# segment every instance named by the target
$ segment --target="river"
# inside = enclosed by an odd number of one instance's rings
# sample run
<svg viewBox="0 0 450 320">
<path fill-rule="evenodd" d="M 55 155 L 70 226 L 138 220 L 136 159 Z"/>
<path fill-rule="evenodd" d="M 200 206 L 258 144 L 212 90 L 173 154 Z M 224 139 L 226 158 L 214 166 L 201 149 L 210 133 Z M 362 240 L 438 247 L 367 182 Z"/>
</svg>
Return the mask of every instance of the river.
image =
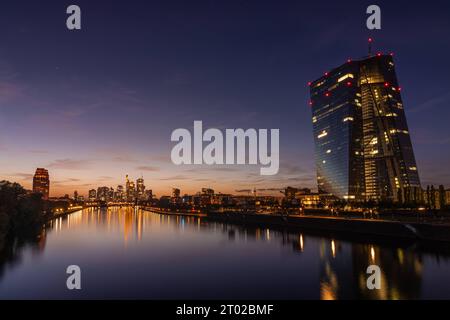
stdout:
<svg viewBox="0 0 450 320">
<path fill-rule="evenodd" d="M 213 222 L 198 218 L 160 215 L 128 207 L 129 208 L 86 209 L 56 220 L 34 241 L 15 243 L 4 249 L 0 257 L 0 299 L 294 299 L 450 299 L 450 252 L 449 248 L 431 249 L 417 243 L 399 243 L 394 240 L 376 243 L 359 239 L 326 236 L 318 234 L 239 226 Z M 366 284 L 368 265 L 378 265 L 381 269 L 381 290 L 368 290 Z M 81 268 L 81 290 L 68 290 L 66 286 L 67 275 L 66 270 L 72 264 Z"/>
</svg>

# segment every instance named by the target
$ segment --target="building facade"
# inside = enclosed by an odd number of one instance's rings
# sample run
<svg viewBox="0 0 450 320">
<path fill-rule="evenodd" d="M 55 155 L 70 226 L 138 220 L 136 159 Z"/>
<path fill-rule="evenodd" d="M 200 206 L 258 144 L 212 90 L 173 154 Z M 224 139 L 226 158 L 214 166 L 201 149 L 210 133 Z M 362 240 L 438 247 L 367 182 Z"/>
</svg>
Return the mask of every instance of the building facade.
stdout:
<svg viewBox="0 0 450 320">
<path fill-rule="evenodd" d="M 401 95 L 401 89 L 398 84 L 393 57 L 389 55 L 380 54 L 358 61 L 350 61 L 334 69 L 310 84 L 310 91 L 318 186 L 319 192 L 329 194 L 344 199 L 362 201 L 366 200 L 403 202 L 420 200 L 421 196 L 420 182 Z"/>
<path fill-rule="evenodd" d="M 89 201 L 96 201 L 97 197 L 97 191 L 95 189 L 91 189 L 91 191 L 90 189 L 88 193 L 89 195 Z"/>
<path fill-rule="evenodd" d="M 48 170 L 47 170 L 43 168 L 37 168 L 37 169 L 33 178 L 33 192 L 36 193 L 41 193 L 44 200 L 48 200 L 49 198 L 50 183 Z"/>
</svg>

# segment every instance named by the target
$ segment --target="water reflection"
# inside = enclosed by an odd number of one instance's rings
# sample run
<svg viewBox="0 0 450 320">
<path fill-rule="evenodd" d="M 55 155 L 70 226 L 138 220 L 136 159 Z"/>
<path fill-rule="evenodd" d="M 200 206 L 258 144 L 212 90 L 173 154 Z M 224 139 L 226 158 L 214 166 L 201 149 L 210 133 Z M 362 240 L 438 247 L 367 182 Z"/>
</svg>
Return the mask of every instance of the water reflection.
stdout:
<svg viewBox="0 0 450 320">
<path fill-rule="evenodd" d="M 108 268 L 111 263 L 116 264 L 114 271 L 126 271 L 122 285 L 111 284 L 111 297 L 184 298 L 253 298 L 364 299 L 399 299 L 450 298 L 450 289 L 445 285 L 450 279 L 447 274 L 450 264 L 448 248 L 425 247 L 417 243 L 385 243 L 326 236 L 300 232 L 226 224 L 210 221 L 205 218 L 159 215 L 131 207 L 102 209 L 87 209 L 53 221 L 42 232 L 39 236 L 32 239 L 11 241 L 0 253 L 0 297 L 8 297 L 5 285 L 12 285 L 7 281 L 33 269 L 33 259 L 22 259 L 23 255 L 39 255 L 52 247 L 44 262 L 51 264 L 60 260 L 69 251 L 90 262 L 96 254 L 104 254 L 109 262 L 93 261 L 93 270 Z M 374 264 L 379 265 L 382 272 L 382 290 L 367 290 L 367 267 Z M 83 298 L 102 297 L 107 290 L 94 291 Z M 92 286 L 100 286 L 99 280 L 93 277 L 90 281 Z M 90 252 L 86 253 L 86 246 L 82 241 L 90 241 Z M 189 272 L 191 278 L 184 278 L 180 272 Z M 107 279 L 118 278 L 116 274 L 106 274 Z M 152 267 L 151 275 L 145 271 Z M 167 270 L 179 267 L 178 271 Z"/>
</svg>

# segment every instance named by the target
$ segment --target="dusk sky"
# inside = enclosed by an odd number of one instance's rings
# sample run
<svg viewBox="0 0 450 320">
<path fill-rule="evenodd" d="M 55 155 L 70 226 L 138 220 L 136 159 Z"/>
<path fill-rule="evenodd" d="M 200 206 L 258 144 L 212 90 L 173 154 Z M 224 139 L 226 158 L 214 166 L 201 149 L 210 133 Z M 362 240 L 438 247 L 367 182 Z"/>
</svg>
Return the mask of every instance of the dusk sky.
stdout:
<svg viewBox="0 0 450 320">
<path fill-rule="evenodd" d="M 450 186 L 450 3 L 446 1 L 413 2 L 407 1 L 229 1 L 222 0 L 162 1 L 78 1 L 29 1 L 15 0 L 0 4 L 0 178 L 20 183 L 30 189 L 36 167 L 48 168 L 51 181 L 51 197 L 77 190 L 84 195 L 90 187 L 123 185 L 126 173 L 135 179 L 143 175 L 146 185 L 157 195 L 170 194 L 171 187 L 180 187 L 183 193 L 195 192 L 204 187 L 211 187 L 220 193 L 251 188 L 316 187 L 313 140 L 308 82 L 351 58 L 356 59 L 367 55 L 367 37 L 375 37 L 374 51 L 393 52 L 422 185 L 433 184 Z M 280 128 L 280 173 L 270 177 L 259 176 L 260 166 L 175 166 L 170 159 L 172 130 L 179 128 L 192 128 L 194 120 L 202 120 L 205 128 Z M 376 3 L 382 8 L 382 30 L 369 32 L 366 27 L 366 7 Z M 71 4 L 80 5 L 82 12 L 82 31 L 69 31 L 66 27 L 66 8 Z"/>
</svg>

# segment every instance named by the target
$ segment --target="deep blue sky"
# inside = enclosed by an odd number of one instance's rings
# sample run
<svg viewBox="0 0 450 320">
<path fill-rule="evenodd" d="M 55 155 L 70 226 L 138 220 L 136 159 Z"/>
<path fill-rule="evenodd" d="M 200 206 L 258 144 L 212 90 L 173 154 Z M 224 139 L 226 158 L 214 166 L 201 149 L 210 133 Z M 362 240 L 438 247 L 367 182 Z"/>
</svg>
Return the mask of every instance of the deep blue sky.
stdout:
<svg viewBox="0 0 450 320">
<path fill-rule="evenodd" d="M 249 187 L 274 188 L 288 185 L 316 187 L 312 130 L 307 83 L 350 58 L 362 57 L 367 54 L 366 40 L 369 35 L 375 38 L 375 51 L 394 52 L 407 116 L 422 183 L 450 184 L 450 128 L 449 124 L 450 108 L 450 2 L 429 0 L 426 4 L 407 1 L 249 1 L 216 0 L 212 1 L 92 1 L 16 1 L 0 4 L 0 177 L 30 185 L 30 176 L 37 166 L 49 167 L 55 192 L 84 191 L 91 186 L 118 184 L 127 172 L 134 177 L 143 174 L 148 186 L 160 193 L 168 193 L 171 186 L 181 186 L 184 191 L 193 191 L 202 186 L 210 186 L 225 192 Z M 280 128 L 281 170 L 278 176 L 265 179 L 259 176 L 259 167 L 243 168 L 176 167 L 170 163 L 170 134 L 176 127 L 191 128 L 194 120 L 202 120 L 206 127 L 233 128 Z M 366 7 L 376 3 L 382 8 L 382 31 L 369 32 L 365 27 Z M 68 31 L 65 26 L 66 7 L 71 4 L 80 5 L 82 12 L 82 31 Z"/>
</svg>

